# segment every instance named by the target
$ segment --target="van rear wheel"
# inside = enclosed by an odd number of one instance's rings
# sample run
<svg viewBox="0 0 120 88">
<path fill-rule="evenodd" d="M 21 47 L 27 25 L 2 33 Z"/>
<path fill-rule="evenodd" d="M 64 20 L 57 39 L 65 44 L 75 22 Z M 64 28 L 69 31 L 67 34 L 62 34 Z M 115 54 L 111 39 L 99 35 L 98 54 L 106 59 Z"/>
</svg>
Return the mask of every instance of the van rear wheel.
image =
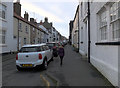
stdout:
<svg viewBox="0 0 120 88">
<path fill-rule="evenodd" d="M 48 66 L 47 60 L 44 60 L 43 65 L 43 69 L 46 70 Z"/>
<path fill-rule="evenodd" d="M 17 70 L 20 71 L 22 70 L 22 67 L 21 69 L 18 65 L 17 68 Z"/>
</svg>

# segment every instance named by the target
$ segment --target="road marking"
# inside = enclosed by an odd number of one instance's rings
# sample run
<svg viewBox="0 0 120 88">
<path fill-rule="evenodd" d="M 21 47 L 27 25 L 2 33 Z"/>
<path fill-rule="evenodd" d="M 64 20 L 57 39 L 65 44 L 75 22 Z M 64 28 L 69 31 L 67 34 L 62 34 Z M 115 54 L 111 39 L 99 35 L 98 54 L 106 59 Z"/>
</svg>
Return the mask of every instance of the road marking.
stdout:
<svg viewBox="0 0 120 88">
<path fill-rule="evenodd" d="M 47 88 L 51 87 L 50 86 L 50 82 L 46 79 L 45 78 L 43 75 L 40 75 L 40 77 L 46 84 Z"/>
</svg>

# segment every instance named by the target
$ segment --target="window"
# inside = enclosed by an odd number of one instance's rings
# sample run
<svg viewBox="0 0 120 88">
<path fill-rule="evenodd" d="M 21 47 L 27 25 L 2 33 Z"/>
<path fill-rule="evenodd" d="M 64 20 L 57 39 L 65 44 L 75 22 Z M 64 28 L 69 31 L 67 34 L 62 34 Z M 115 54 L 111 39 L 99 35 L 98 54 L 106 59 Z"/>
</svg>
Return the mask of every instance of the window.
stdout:
<svg viewBox="0 0 120 88">
<path fill-rule="evenodd" d="M 24 38 L 24 44 L 26 44 L 26 38 Z"/>
<path fill-rule="evenodd" d="M 106 10 L 104 9 L 105 10 L 101 11 L 100 15 L 99 13 L 100 21 L 99 26 L 100 40 L 106 40 L 107 38 L 107 19 Z"/>
<path fill-rule="evenodd" d="M 49 50 L 49 48 L 46 44 L 46 50 Z"/>
<path fill-rule="evenodd" d="M 33 32 L 35 32 L 35 28 L 33 28 Z"/>
<path fill-rule="evenodd" d="M 82 8 L 83 4 L 81 2 L 81 19 L 83 16 L 82 17 L 83 12 L 83 6 Z"/>
<path fill-rule="evenodd" d="M 22 23 L 19 23 L 19 30 L 22 30 Z"/>
<path fill-rule="evenodd" d="M 115 2 L 115 3 L 111 5 L 110 10 L 110 20 L 111 24 L 110 24 L 112 31 L 112 36 L 113 40 L 120 38 L 120 0 L 119 2 Z"/>
<path fill-rule="evenodd" d="M 43 51 L 42 47 L 40 46 L 41 47 L 37 47 L 37 50 L 38 52 Z"/>
<path fill-rule="evenodd" d="M 38 37 L 38 43 L 40 43 L 40 39 Z"/>
<path fill-rule="evenodd" d="M 0 3 L 0 17 L 4 19 L 6 19 L 6 6 Z"/>
<path fill-rule="evenodd" d="M 5 34 L 6 36 L 6 31 L 4 30 L 0 30 L 0 39 L 1 37 L 0 42 L 1 44 L 5 44 L 6 37 Z"/>
<path fill-rule="evenodd" d="M 26 33 L 28 33 L 28 27 L 27 26 L 25 27 Z"/>
</svg>

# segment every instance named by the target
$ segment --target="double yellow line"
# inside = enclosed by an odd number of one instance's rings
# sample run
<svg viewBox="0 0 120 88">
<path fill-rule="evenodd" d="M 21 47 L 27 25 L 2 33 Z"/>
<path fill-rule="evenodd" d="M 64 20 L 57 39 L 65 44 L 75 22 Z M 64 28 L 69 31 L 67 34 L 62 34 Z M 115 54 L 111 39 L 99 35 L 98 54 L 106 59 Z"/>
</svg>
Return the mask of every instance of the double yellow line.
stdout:
<svg viewBox="0 0 120 88">
<path fill-rule="evenodd" d="M 50 82 L 46 79 L 45 78 L 43 75 L 40 75 L 40 77 L 45 83 L 47 87 L 48 88 L 50 87 Z"/>
</svg>

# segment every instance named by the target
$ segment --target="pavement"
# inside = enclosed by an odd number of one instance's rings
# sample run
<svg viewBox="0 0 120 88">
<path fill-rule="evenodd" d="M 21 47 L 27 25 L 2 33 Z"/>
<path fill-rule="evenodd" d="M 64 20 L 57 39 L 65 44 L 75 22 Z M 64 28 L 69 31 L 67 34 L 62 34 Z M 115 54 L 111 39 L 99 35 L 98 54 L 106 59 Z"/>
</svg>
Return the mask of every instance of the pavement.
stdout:
<svg viewBox="0 0 120 88">
<path fill-rule="evenodd" d="M 56 59 L 55 57 L 53 62 L 49 64 L 49 66 L 46 72 L 46 74 L 47 74 L 57 81 L 57 86 L 70 86 L 68 87 L 73 86 L 104 86 L 108 88 L 108 87 L 112 87 L 114 88 L 110 82 L 94 67 L 89 63 L 88 64 L 87 59 L 83 59 L 81 55 L 80 54 L 75 52 L 72 47 L 73 46 L 68 45 L 64 47 L 65 51 L 65 56 L 63 60 L 63 64 L 64 65 L 60 66 L 60 60 L 58 56 Z"/>
</svg>

